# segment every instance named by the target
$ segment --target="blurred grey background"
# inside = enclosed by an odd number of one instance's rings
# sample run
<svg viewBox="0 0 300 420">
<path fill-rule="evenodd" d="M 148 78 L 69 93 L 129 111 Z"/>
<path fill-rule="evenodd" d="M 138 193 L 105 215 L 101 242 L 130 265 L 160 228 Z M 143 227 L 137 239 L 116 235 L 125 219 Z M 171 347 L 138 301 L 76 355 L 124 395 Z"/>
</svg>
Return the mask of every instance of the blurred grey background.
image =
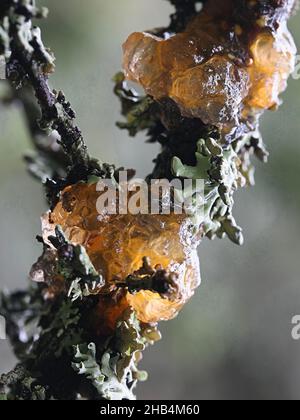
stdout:
<svg viewBox="0 0 300 420">
<path fill-rule="evenodd" d="M 138 397 L 142 399 L 300 399 L 300 343 L 291 339 L 291 318 L 300 312 L 300 231 L 299 212 L 300 200 L 299 177 L 300 151 L 299 133 L 300 81 L 291 80 L 284 104 L 276 114 L 270 112 L 263 118 L 262 131 L 271 152 L 270 163 L 264 166 L 257 163 L 256 187 L 239 193 L 236 198 L 236 217 L 245 230 L 246 244 L 240 249 L 227 240 L 203 243 L 199 251 L 202 268 L 203 283 L 192 301 L 174 321 L 161 325 L 163 340 L 146 352 L 142 367 L 150 372 L 149 381 L 139 386 Z M 118 100 L 113 96 L 111 78 L 121 68 L 121 44 L 131 32 L 167 24 L 171 8 L 166 0 L 86 0 L 41 0 L 40 3 L 50 7 L 50 18 L 43 23 L 46 45 L 50 45 L 57 57 L 57 69 L 52 81 L 53 86 L 63 89 L 78 113 L 78 122 L 84 133 L 92 154 L 104 160 L 129 167 L 137 167 L 139 176 L 151 172 L 151 161 L 158 151 L 157 146 L 144 144 L 143 136 L 132 139 L 115 127 L 115 123 L 120 117 Z M 40 231 L 39 216 L 46 209 L 40 185 L 27 176 L 21 157 L 30 146 L 22 118 L 17 109 L 1 109 L 0 176 L 0 286 L 12 289 L 24 286 L 31 265 L 42 251 L 34 238 Z M 7 342 L 0 341 L 0 372 L 9 370 L 15 363 Z M 290 26 L 299 45 L 300 39 L 300 14 L 291 21 Z"/>
</svg>

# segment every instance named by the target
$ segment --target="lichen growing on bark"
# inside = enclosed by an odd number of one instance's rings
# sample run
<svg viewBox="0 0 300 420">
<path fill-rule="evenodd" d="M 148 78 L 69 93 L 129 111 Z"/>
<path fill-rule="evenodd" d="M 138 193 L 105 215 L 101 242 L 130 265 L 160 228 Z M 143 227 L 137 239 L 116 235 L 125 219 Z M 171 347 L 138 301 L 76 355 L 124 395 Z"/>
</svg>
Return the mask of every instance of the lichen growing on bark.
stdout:
<svg viewBox="0 0 300 420">
<path fill-rule="evenodd" d="M 1 295 L 0 310 L 7 320 L 8 334 L 20 364 L 0 380 L 0 398 L 11 400 L 68 400 L 135 399 L 134 390 L 138 381 L 146 380 L 146 374 L 138 369 L 143 350 L 160 339 L 156 322 L 173 318 L 192 295 L 200 282 L 199 264 L 196 249 L 200 239 L 226 236 L 238 245 L 243 243 L 243 233 L 233 217 L 234 193 L 240 187 L 254 184 L 253 155 L 265 162 L 268 154 L 258 130 L 258 117 L 263 109 L 275 106 L 293 66 L 294 45 L 285 25 L 294 4 L 294 0 L 228 0 L 224 1 L 170 0 L 175 9 L 169 27 L 146 33 L 132 35 L 125 45 L 125 72 L 115 76 L 115 93 L 120 98 L 125 121 L 118 123 L 119 127 L 128 130 L 131 136 L 145 130 L 149 141 L 161 143 L 162 150 L 147 181 L 163 178 L 185 180 L 204 180 L 204 195 L 201 207 L 191 192 L 189 213 L 177 216 L 173 196 L 167 197 L 172 209 L 169 215 L 108 215 L 97 212 L 97 181 L 108 177 L 119 187 L 121 170 L 90 157 L 82 134 L 75 121 L 75 113 L 63 93 L 51 89 L 48 78 L 54 70 L 54 55 L 43 45 L 40 30 L 32 24 L 32 19 L 46 17 L 46 11 L 35 6 L 35 0 L 3 0 L 0 5 L 0 54 L 6 65 L 6 73 L 10 88 L 2 102 L 12 104 L 16 101 L 23 103 L 24 115 L 31 133 L 36 154 L 25 157 L 30 171 L 45 184 L 50 210 L 43 218 L 43 234 L 38 238 L 43 248 L 42 255 L 32 268 L 30 275 L 32 282 L 28 290 Z M 128 86 L 126 78 L 137 81 L 144 86 L 146 93 L 143 97 Z M 134 171 L 127 171 L 130 179 Z"/>
</svg>

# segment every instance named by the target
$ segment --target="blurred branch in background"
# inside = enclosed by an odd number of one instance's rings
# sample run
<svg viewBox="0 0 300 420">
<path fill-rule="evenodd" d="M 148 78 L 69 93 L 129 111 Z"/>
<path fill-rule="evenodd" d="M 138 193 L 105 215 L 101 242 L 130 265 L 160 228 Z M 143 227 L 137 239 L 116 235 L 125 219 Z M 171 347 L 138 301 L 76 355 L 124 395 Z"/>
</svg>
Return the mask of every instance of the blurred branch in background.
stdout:
<svg viewBox="0 0 300 420">
<path fill-rule="evenodd" d="M 7 88 L 2 100 L 3 105 L 13 105 L 22 109 L 26 126 L 29 132 L 33 145 L 37 152 L 37 154 L 33 152 L 26 155 L 25 160 L 28 165 L 30 173 L 38 179 L 45 183 L 47 179 L 61 178 L 66 177 L 66 169 L 70 166 L 71 162 L 67 154 L 64 153 L 58 141 L 60 137 L 57 132 L 52 131 L 48 136 L 40 126 L 39 121 L 41 118 L 41 112 L 32 88 L 28 87 L 24 87 L 17 89 L 12 86 Z"/>
</svg>

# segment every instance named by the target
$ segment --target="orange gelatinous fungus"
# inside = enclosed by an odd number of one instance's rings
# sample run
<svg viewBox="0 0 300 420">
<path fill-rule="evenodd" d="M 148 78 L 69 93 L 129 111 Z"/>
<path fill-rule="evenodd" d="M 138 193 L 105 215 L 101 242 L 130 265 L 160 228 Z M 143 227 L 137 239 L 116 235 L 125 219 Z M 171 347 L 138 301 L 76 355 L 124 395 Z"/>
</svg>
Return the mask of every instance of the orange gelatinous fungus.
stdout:
<svg viewBox="0 0 300 420">
<path fill-rule="evenodd" d="M 102 194 L 96 191 L 96 185 L 82 183 L 66 188 L 62 194 L 61 199 L 53 211 L 44 217 L 43 224 L 44 239 L 47 240 L 57 225 L 61 226 L 66 236 L 71 243 L 84 246 L 93 264 L 105 280 L 105 284 L 99 293 L 105 295 L 115 292 L 117 286 L 141 268 L 144 258 L 147 257 L 153 267 L 159 267 L 168 272 L 176 275 L 176 294 L 170 299 L 152 290 L 140 290 L 135 293 L 126 292 L 126 300 L 128 305 L 135 309 L 138 319 L 145 323 L 152 323 L 173 318 L 192 295 L 200 283 L 199 259 L 197 254 L 198 236 L 191 234 L 189 220 L 186 215 L 177 215 L 173 213 L 166 215 L 138 214 L 108 214 L 104 211 L 100 215 L 97 209 L 97 200 Z M 104 306 L 110 318 L 114 319 L 114 315 L 107 310 L 107 300 Z M 119 310 L 118 304 L 113 306 L 113 311 Z M 124 300 L 122 299 L 122 307 L 124 310 Z"/>
<path fill-rule="evenodd" d="M 190 118 L 200 118 L 204 124 L 217 125 L 225 139 L 232 140 L 256 128 L 257 119 L 264 110 L 276 107 L 279 103 L 279 95 L 285 90 L 288 77 L 294 69 L 296 50 L 293 39 L 287 28 L 287 20 L 295 0 L 274 1 L 208 0 L 199 14 L 190 22 L 182 33 L 174 34 L 165 33 L 158 36 L 146 32 L 131 34 L 123 46 L 124 54 L 123 65 L 126 79 L 139 83 L 149 95 L 158 101 L 167 97 L 177 104 L 183 116 Z"/>
</svg>

